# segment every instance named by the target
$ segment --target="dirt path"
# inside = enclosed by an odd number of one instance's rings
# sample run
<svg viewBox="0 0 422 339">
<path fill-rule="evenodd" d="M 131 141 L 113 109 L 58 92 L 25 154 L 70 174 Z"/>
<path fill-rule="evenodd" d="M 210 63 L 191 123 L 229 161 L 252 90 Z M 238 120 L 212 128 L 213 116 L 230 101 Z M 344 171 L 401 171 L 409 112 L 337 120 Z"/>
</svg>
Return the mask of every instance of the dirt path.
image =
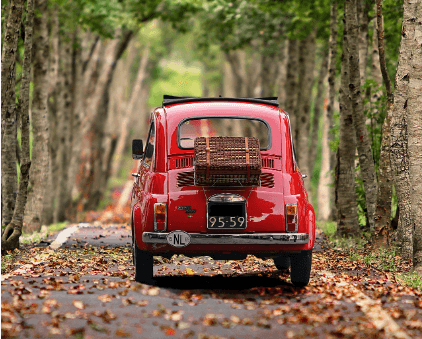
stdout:
<svg viewBox="0 0 422 339">
<path fill-rule="evenodd" d="M 313 269 L 310 284 L 304 288 L 295 288 L 290 284 L 289 273 L 276 270 L 271 260 L 264 261 L 251 256 L 241 261 L 215 261 L 207 257 L 195 258 L 175 257 L 170 261 L 155 257 L 154 267 L 155 285 L 145 285 L 134 282 L 130 250 L 130 231 L 126 225 L 96 225 L 85 224 L 81 227 L 75 226 L 75 230 L 57 250 L 35 247 L 22 252 L 21 259 L 15 263 L 14 270 L 2 276 L 2 337 L 37 338 L 57 337 L 96 338 L 124 337 L 147 338 L 260 338 L 422 338 L 422 291 L 406 288 L 397 283 L 392 274 L 379 272 L 361 263 L 351 261 L 345 253 L 327 248 L 327 241 L 319 234 L 313 260 Z"/>
</svg>

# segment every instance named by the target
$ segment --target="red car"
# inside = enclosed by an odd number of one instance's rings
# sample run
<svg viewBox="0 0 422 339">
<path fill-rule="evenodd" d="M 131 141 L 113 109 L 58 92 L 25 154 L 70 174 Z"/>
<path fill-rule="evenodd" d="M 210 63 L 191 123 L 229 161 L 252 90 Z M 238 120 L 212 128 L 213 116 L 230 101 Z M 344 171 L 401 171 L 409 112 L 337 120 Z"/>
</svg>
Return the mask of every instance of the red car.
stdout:
<svg viewBox="0 0 422 339">
<path fill-rule="evenodd" d="M 288 114 L 280 109 L 276 98 L 226 98 L 176 97 L 164 95 L 162 107 L 156 108 L 151 114 L 149 131 L 145 149 L 142 140 L 133 139 L 132 150 L 134 159 L 140 159 L 139 168 L 135 176 L 131 202 L 132 214 L 131 218 L 133 253 L 136 281 L 147 282 L 153 279 L 153 255 L 170 258 L 174 254 L 182 254 L 190 257 L 199 256 L 209 256 L 217 260 L 245 259 L 248 253 L 261 258 L 273 258 L 277 269 L 290 269 L 291 281 L 295 286 L 303 286 L 309 283 L 315 234 L 315 214 L 304 187 L 303 179 L 296 162 Z M 260 178 L 254 185 L 238 180 L 238 184 L 226 184 L 216 181 L 211 184 L 199 185 L 196 178 L 198 165 L 194 159 L 197 137 L 256 137 L 259 141 Z"/>
</svg>

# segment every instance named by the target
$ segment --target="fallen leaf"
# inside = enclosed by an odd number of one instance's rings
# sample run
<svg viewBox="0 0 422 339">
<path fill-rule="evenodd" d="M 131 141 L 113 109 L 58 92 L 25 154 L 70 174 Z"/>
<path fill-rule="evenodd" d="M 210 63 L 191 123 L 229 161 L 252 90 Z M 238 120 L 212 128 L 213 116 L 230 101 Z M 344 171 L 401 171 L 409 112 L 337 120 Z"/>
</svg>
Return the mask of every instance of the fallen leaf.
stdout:
<svg viewBox="0 0 422 339">
<path fill-rule="evenodd" d="M 76 300 L 72 301 L 73 305 L 78 309 L 81 310 L 85 308 L 85 306 L 82 301 L 74 301 Z"/>
<path fill-rule="evenodd" d="M 175 334 L 175 330 L 171 328 L 168 328 L 165 332 L 166 335 L 174 335 Z"/>
<path fill-rule="evenodd" d="M 103 294 L 103 295 L 98 296 L 98 299 L 103 302 L 111 302 L 112 298 L 111 296 L 107 294 Z"/>
<path fill-rule="evenodd" d="M 131 335 L 130 333 L 125 331 L 122 329 L 117 329 L 115 333 L 116 336 L 121 337 L 130 337 Z"/>
<path fill-rule="evenodd" d="M 195 271 L 189 268 L 186 268 L 186 271 L 188 275 L 194 275 L 195 273 Z"/>
</svg>

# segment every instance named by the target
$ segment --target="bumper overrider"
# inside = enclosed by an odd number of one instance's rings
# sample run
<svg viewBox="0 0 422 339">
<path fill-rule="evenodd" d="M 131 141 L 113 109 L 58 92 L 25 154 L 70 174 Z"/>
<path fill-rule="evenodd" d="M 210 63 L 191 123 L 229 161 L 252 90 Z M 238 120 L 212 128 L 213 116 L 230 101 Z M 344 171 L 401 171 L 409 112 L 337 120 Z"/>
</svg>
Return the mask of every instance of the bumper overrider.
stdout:
<svg viewBox="0 0 422 339">
<path fill-rule="evenodd" d="M 172 237 L 172 233 L 177 232 L 184 232 L 188 238 L 188 243 L 184 242 L 182 246 L 193 244 L 209 244 L 222 245 L 220 244 L 234 245 L 238 244 L 243 245 L 256 245 L 291 244 L 307 244 L 309 241 L 309 233 L 265 233 L 243 234 L 212 234 L 192 233 L 188 233 L 181 231 L 174 231 L 169 233 L 167 232 L 144 232 L 142 236 L 142 241 L 145 243 L 164 244 L 168 244 Z"/>
</svg>

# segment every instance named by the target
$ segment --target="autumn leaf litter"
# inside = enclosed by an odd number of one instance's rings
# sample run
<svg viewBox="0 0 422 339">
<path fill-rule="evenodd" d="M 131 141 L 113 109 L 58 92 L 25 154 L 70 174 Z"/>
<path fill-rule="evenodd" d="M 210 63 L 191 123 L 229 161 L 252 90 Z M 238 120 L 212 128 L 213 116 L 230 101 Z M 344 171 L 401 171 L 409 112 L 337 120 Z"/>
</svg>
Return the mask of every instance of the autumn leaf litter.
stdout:
<svg viewBox="0 0 422 339">
<path fill-rule="evenodd" d="M 18 336 L 23 331 L 31 330 L 35 325 L 26 319 L 42 314 L 42 325 L 46 327 L 50 335 L 84 335 L 89 330 L 119 337 L 131 336 L 134 331 L 123 328 L 111 329 L 109 325 L 118 320 L 113 307 L 135 307 L 149 311 L 137 312 L 140 317 L 149 318 L 166 336 L 181 333 L 187 337 L 201 335 L 191 329 L 196 327 L 230 329 L 242 326 L 269 330 L 280 325 L 303 325 L 303 331 L 286 331 L 286 337 L 309 336 L 324 336 L 313 328 L 324 325 L 326 335 L 352 337 L 366 333 L 367 337 L 380 337 L 384 336 L 352 300 L 358 291 L 377 301 L 389 314 L 411 337 L 422 335 L 422 291 L 401 285 L 391 272 L 377 270 L 360 261 L 352 261 L 346 252 L 331 249 L 314 254 L 311 281 L 305 288 L 295 288 L 289 282 L 289 273 L 275 269 L 271 259 L 265 260 L 250 256 L 240 261 L 213 261 L 210 257 L 190 258 L 175 255 L 171 260 L 159 257 L 154 258 L 155 276 L 159 279 L 178 279 L 182 276 L 194 278 L 205 277 L 227 279 L 248 278 L 271 282 L 264 286 L 257 285 L 236 291 L 222 288 L 176 289 L 134 283 L 130 248 L 82 248 L 53 250 L 35 247 L 14 253 L 17 259 L 2 275 L 2 335 L 6 337 Z M 210 300 L 229 306 L 233 313 L 206 312 L 194 317 L 185 309 L 174 310 L 174 307 L 192 307 Z M 166 295 L 172 300 L 172 305 L 157 304 L 153 298 Z M 397 264 L 401 270 L 409 270 L 409 265 L 398 260 Z M 68 306 L 63 294 L 73 299 Z M 79 298 L 92 294 L 89 299 Z M 6 298 L 8 292 L 12 298 Z"/>
</svg>

